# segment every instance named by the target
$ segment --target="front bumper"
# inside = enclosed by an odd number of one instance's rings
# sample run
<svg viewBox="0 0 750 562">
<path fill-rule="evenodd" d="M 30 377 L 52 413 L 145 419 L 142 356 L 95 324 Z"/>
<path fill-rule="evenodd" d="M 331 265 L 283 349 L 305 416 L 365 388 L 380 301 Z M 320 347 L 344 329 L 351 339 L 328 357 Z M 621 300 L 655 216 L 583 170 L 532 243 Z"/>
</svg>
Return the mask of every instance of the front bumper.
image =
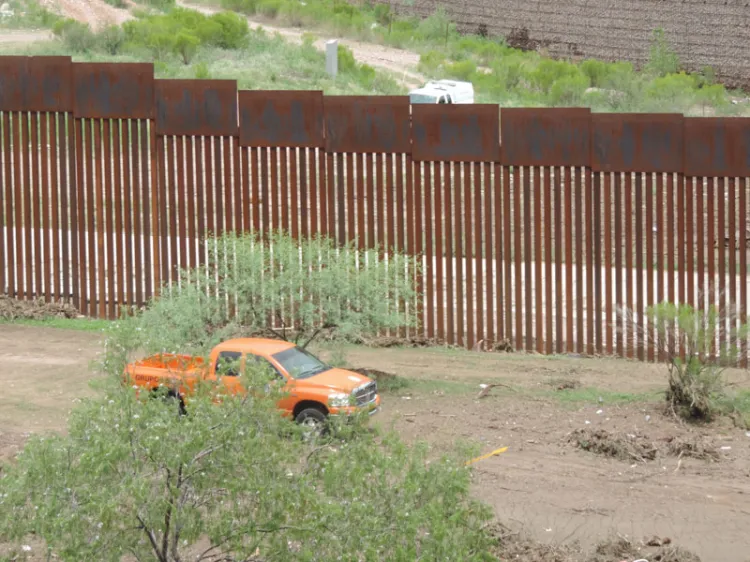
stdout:
<svg viewBox="0 0 750 562">
<path fill-rule="evenodd" d="M 329 416 L 336 416 L 347 417 L 361 412 L 365 412 L 370 416 L 374 415 L 379 412 L 381 400 L 378 394 L 375 399 L 366 405 L 361 406 L 331 407 L 329 410 Z"/>
</svg>

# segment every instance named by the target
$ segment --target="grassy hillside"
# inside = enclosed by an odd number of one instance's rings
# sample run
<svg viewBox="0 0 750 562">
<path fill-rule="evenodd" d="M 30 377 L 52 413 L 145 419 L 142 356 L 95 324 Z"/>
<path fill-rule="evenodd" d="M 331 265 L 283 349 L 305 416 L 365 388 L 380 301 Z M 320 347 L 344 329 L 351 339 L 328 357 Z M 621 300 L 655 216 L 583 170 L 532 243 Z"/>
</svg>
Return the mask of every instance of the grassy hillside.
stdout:
<svg viewBox="0 0 750 562">
<path fill-rule="evenodd" d="M 244 18 L 232 13 L 222 13 L 206 16 L 193 10 L 172 8 L 165 13 L 153 10 L 136 12 L 134 19 L 119 26 L 111 26 L 96 32 L 83 23 L 58 18 L 46 12 L 45 21 L 54 31 L 57 40 L 26 45 L 0 45 L 0 54 L 24 54 L 31 55 L 70 54 L 77 61 L 154 61 L 157 78 L 236 78 L 241 89 L 320 89 L 329 94 L 386 94 L 405 93 L 395 80 L 369 66 L 357 63 L 349 51 L 341 49 L 339 56 L 339 75 L 333 80 L 325 74 L 325 55 L 312 47 L 313 35 L 308 36 L 302 45 L 289 44 L 279 36 L 260 30 L 251 30 Z"/>
</svg>

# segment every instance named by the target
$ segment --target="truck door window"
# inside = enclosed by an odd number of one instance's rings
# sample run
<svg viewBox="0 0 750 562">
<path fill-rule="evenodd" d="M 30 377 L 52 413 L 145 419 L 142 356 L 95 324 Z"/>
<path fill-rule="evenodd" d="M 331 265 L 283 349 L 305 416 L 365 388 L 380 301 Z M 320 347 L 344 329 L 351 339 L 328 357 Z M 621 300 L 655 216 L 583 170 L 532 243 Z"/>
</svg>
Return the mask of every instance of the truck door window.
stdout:
<svg viewBox="0 0 750 562">
<path fill-rule="evenodd" d="M 252 359 L 255 363 L 255 364 L 264 369 L 268 371 L 271 375 L 275 377 L 283 380 L 285 378 L 283 376 L 275 366 L 266 359 L 262 357 L 253 355 L 247 355 L 248 362 Z"/>
<path fill-rule="evenodd" d="M 241 359 L 242 354 L 240 352 L 224 351 L 219 353 L 215 366 L 215 370 L 217 377 L 222 376 L 229 376 L 234 377 L 239 376 L 239 369 L 240 365 L 239 362 Z"/>
</svg>

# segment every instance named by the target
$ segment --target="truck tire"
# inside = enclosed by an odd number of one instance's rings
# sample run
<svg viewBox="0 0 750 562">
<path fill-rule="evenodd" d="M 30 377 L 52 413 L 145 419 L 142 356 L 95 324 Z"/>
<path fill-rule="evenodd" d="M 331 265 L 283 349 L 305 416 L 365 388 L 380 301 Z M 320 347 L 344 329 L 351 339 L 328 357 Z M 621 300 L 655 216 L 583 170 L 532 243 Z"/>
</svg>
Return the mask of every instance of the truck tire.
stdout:
<svg viewBox="0 0 750 562">
<path fill-rule="evenodd" d="M 180 396 L 174 391 L 167 391 L 162 397 L 167 407 L 171 408 L 178 407 L 179 415 L 183 416 L 187 414 L 184 402 L 181 396 Z M 158 394 L 155 390 L 152 395 L 157 398 Z"/>
<path fill-rule="evenodd" d="M 307 437 L 310 437 L 314 435 L 324 435 L 327 431 L 327 416 L 321 409 L 313 407 L 308 407 L 303 410 L 296 416 L 295 421 L 304 428 Z"/>
</svg>

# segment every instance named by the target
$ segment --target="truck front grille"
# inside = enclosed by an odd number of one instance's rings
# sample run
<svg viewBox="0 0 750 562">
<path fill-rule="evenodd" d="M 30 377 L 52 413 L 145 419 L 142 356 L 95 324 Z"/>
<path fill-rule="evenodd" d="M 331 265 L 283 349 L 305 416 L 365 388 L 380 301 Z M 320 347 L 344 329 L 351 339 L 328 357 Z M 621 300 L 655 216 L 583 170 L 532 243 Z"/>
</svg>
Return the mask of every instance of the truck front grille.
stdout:
<svg viewBox="0 0 750 562">
<path fill-rule="evenodd" d="M 366 385 L 356 390 L 355 394 L 357 406 L 363 406 L 368 404 L 374 401 L 376 397 L 377 393 L 377 382 L 371 382 Z"/>
</svg>

